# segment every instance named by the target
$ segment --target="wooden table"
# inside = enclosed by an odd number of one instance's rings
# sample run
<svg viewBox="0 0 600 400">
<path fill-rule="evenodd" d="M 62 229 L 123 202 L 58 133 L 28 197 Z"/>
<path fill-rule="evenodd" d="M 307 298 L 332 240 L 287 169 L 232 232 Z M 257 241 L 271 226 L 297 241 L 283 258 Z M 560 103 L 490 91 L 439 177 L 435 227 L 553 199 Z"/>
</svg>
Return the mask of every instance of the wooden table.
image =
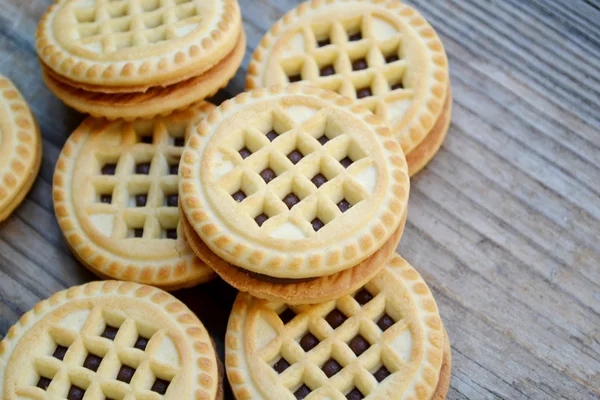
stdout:
<svg viewBox="0 0 600 400">
<path fill-rule="evenodd" d="M 441 151 L 426 169 L 413 179 L 407 228 L 398 250 L 420 271 L 433 290 L 452 342 L 454 368 L 448 399 L 600 399 L 600 3 L 596 0 L 463 0 L 449 1 L 411 0 L 442 36 L 449 57 L 455 103 L 452 126 Z M 0 338 L 33 304 L 59 290 L 94 279 L 70 254 L 55 220 L 51 197 L 52 176 L 56 159 L 68 135 L 85 117 L 62 105 L 42 84 L 33 41 L 37 21 L 52 0 L 0 0 L 0 72 L 10 77 L 24 93 L 38 119 L 45 139 L 41 174 L 24 204 L 0 228 Z M 223 341 L 228 314 L 236 292 L 218 281 L 177 294 L 199 315 L 216 340 L 223 357 Z M 241 0 L 249 46 L 244 65 L 227 89 L 216 97 L 217 102 L 243 90 L 247 60 L 266 29 L 298 1 L 292 0 Z"/>
</svg>

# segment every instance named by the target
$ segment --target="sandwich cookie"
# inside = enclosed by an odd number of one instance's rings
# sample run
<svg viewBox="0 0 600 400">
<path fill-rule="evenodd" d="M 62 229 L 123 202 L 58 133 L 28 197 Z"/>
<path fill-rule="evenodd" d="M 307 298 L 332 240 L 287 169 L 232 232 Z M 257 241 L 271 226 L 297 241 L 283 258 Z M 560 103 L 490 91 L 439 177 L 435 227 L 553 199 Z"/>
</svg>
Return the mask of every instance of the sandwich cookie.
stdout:
<svg viewBox="0 0 600 400">
<path fill-rule="evenodd" d="M 280 19 L 265 35 L 256 49 L 248 69 L 246 87 L 250 89 L 294 82 L 304 82 L 340 93 L 352 98 L 372 111 L 388 124 L 393 135 L 398 139 L 406 156 L 411 176 L 423 168 L 438 150 L 448 130 L 452 105 L 447 59 L 444 48 L 435 31 L 417 11 L 395 0 L 376 0 L 358 1 L 332 0 L 328 1 L 315 0 L 303 3 Z"/>
<path fill-rule="evenodd" d="M 375 399 L 444 399 L 448 390 L 451 365 L 450 344 L 442 324 L 434 298 L 422 278 L 405 260 L 395 253 L 380 273 L 360 289 L 336 300 L 315 305 L 290 306 L 280 302 L 270 302 L 242 293 L 238 295 L 230 317 L 226 335 L 226 369 L 236 400 L 261 398 L 266 400 L 303 399 L 359 400 L 364 398 Z"/>
<path fill-rule="evenodd" d="M 333 299 L 355 290 L 376 275 L 397 246 L 403 231 L 409 191 L 408 171 L 403 153 L 383 122 L 365 108 L 333 92 L 302 85 L 255 90 L 225 102 L 200 123 L 188 142 L 182 157 L 179 188 L 183 225 L 188 240 L 198 256 L 234 287 L 259 297 L 291 303 L 311 303 Z"/>
<path fill-rule="evenodd" d="M 181 302 L 162 290 L 129 282 L 105 281 L 89 283 L 62 291 L 39 303 L 13 326 L 0 344 L 0 393 L 3 400 L 32 399 L 101 400 L 110 399 L 132 400 L 137 399 L 174 399 L 223 400 L 223 369 L 209 334 L 195 315 Z"/>
<path fill-rule="evenodd" d="M 188 133 L 214 106 L 208 103 L 203 103 L 195 107 L 161 118 L 128 122 L 121 120 L 110 122 L 103 119 L 87 118 L 68 139 L 58 159 L 53 182 L 53 197 L 57 219 L 70 248 L 83 265 L 101 277 L 140 282 L 170 290 L 193 286 L 214 278 L 212 270 L 196 257 L 186 240 L 179 223 L 178 198 L 178 174 L 180 159 Z"/>
<path fill-rule="evenodd" d="M 5 220 L 22 201 L 29 191 L 34 182 L 40 167 L 42 155 L 42 141 L 37 123 L 27 104 L 21 94 L 11 81 L 0 74 L 0 222 Z"/>
<path fill-rule="evenodd" d="M 94 0 L 57 0 L 43 16 L 38 27 L 36 45 L 44 78 L 48 86 L 61 100 L 79 110 L 110 118 L 147 118 L 165 114 L 199 101 L 226 85 L 239 66 L 245 50 L 245 40 L 237 0 L 120 0 L 116 1 Z M 113 96 L 116 104 L 111 107 L 110 100 Z"/>
</svg>

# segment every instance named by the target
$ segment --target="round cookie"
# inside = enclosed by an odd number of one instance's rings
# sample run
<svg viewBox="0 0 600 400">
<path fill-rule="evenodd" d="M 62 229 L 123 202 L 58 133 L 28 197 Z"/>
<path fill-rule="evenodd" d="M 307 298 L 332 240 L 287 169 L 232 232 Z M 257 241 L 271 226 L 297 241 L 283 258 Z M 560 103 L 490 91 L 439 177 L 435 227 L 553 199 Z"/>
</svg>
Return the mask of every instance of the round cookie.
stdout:
<svg viewBox="0 0 600 400">
<path fill-rule="evenodd" d="M 215 107 L 209 103 L 203 103 L 195 107 L 163 118 L 130 122 L 87 118 L 68 139 L 58 159 L 53 182 L 53 197 L 57 219 L 70 248 L 83 265 L 101 277 L 140 282 L 170 290 L 193 286 L 214 278 L 214 272 L 195 256 L 186 240 L 179 222 L 178 199 L 178 173 L 181 154 L 186 140 L 195 124 Z"/>
<path fill-rule="evenodd" d="M 406 155 L 411 176 L 417 172 L 431 159 L 442 143 L 448 128 L 451 109 L 451 97 L 447 58 L 442 43 L 434 30 L 416 10 L 395 0 L 314 0 L 303 3 L 280 19 L 265 35 L 256 49 L 249 66 L 246 84 L 248 89 L 300 81 L 334 91 L 354 99 L 371 110 L 388 124 L 392 133 L 399 141 Z"/>
<path fill-rule="evenodd" d="M 277 279 L 309 279 L 331 275 L 355 266 L 381 249 L 399 228 L 405 215 L 409 189 L 409 180 L 404 155 L 384 124 L 365 108 L 332 92 L 304 85 L 292 85 L 285 87 L 278 86 L 242 94 L 225 102 L 200 123 L 184 150 L 179 182 L 182 209 L 192 228 L 215 254 L 229 263 L 252 273 Z"/>
<path fill-rule="evenodd" d="M 97 117 L 104 117 L 111 120 L 121 118 L 128 120 L 139 118 L 153 118 L 157 116 L 169 114 L 175 110 L 182 109 L 213 95 L 220 89 L 226 86 L 229 81 L 236 73 L 244 57 L 246 46 L 246 38 L 242 30 L 236 45 L 232 51 L 214 67 L 200 75 L 166 87 L 158 86 L 139 93 L 100 93 L 87 91 L 61 82 L 58 75 L 47 67 L 42 66 L 42 76 L 47 86 L 61 101 L 81 112 Z"/>
<path fill-rule="evenodd" d="M 40 167 L 42 155 L 42 141 L 37 123 L 27 104 L 21 94 L 11 81 L 0 74 L 0 222 L 5 220 L 22 201 L 29 191 L 34 182 Z"/>
<path fill-rule="evenodd" d="M 384 269 L 362 288 L 354 293 L 329 302 L 313 305 L 291 306 L 281 303 L 262 300 L 243 293 L 239 294 L 233 307 L 226 334 L 226 371 L 236 399 L 261 398 L 267 400 L 302 399 L 308 396 L 313 399 L 425 399 L 443 399 L 447 393 L 451 364 L 449 342 L 442 324 L 434 298 L 420 275 L 396 253 L 389 261 Z"/>
<path fill-rule="evenodd" d="M 127 91 L 143 91 L 154 86 L 167 86 L 199 75 L 213 67 L 233 49 L 242 28 L 239 6 L 236 0 L 121 0 L 117 1 L 97 0 L 57 0 L 42 17 L 37 32 L 36 48 L 42 64 L 66 79 L 89 91 L 104 91 L 108 88 Z"/>
<path fill-rule="evenodd" d="M 89 283 L 62 291 L 39 303 L 13 326 L 0 344 L 0 393 L 5 400 L 55 398 L 72 400 L 137 399 L 223 399 L 222 377 L 223 371 L 210 336 L 198 318 L 180 301 L 159 289 L 128 282 L 106 281 Z"/>
</svg>

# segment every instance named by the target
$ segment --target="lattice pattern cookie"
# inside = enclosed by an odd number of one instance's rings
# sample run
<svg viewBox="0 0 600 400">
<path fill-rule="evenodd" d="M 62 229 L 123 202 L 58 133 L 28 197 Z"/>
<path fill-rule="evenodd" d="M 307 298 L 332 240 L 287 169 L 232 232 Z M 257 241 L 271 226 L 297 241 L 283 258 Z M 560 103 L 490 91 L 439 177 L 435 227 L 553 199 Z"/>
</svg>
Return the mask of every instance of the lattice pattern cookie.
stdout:
<svg viewBox="0 0 600 400">
<path fill-rule="evenodd" d="M 268 87 L 275 84 L 302 81 L 351 97 L 385 120 L 407 155 L 418 147 L 433 128 L 446 106 L 449 84 L 447 59 L 441 42 L 434 30 L 415 10 L 395 0 L 329 0 L 314 0 L 302 4 L 279 20 L 264 37 L 255 52 L 248 70 L 247 88 Z M 437 150 L 447 130 L 447 126 L 437 137 Z"/>
<path fill-rule="evenodd" d="M 419 274 L 400 256 L 395 255 L 378 275 L 361 289 L 351 295 L 318 305 L 292 306 L 258 299 L 246 294 L 239 294 L 230 317 L 226 338 L 226 368 L 236 399 L 363 399 L 431 399 L 438 386 L 445 345 L 445 335 L 434 298 Z"/>
<path fill-rule="evenodd" d="M 401 224 L 407 205 L 409 182 L 404 155 L 384 124 L 368 110 L 332 92 L 301 85 L 291 85 L 284 88 L 278 86 L 242 94 L 224 103 L 201 122 L 187 144 L 182 159 L 180 190 L 183 211 L 193 228 L 214 253 L 234 265 L 253 272 L 279 278 L 298 279 L 325 276 L 353 267 L 374 253 L 386 243 Z"/>
<path fill-rule="evenodd" d="M 165 86 L 198 75 L 211 68 L 233 49 L 241 29 L 241 14 L 236 0 L 57 0 L 42 17 L 37 33 L 37 50 L 43 64 L 72 82 L 77 82 L 87 90 L 95 90 L 95 86 L 100 86 L 99 91 L 104 91 L 106 87 L 124 87 L 133 90 L 140 90 L 159 85 Z"/>
<path fill-rule="evenodd" d="M 4 76 L 0 75 L 0 221 L 5 220 L 21 202 L 31 187 L 38 173 L 42 155 L 41 150 L 42 143 L 37 123 L 28 106 L 18 89 Z"/>
<path fill-rule="evenodd" d="M 89 118 L 71 135 L 61 153 L 55 170 L 53 195 L 57 218 L 70 247 L 83 264 L 101 276 L 136 281 L 170 289 L 192 286 L 213 277 L 212 270 L 195 257 L 180 229 L 178 206 L 178 173 L 181 154 L 191 127 L 214 107 L 207 102 L 194 108 L 161 119 L 140 120 L 130 123 Z"/>
<path fill-rule="evenodd" d="M 62 291 L 39 303 L 13 326 L 0 344 L 0 392 L 4 400 L 33 399 L 103 400 L 108 399 L 136 400 L 201 399 L 223 399 L 221 367 L 210 337 L 201 322 L 183 303 L 159 289 L 126 282 L 106 281 L 91 283 Z"/>
</svg>

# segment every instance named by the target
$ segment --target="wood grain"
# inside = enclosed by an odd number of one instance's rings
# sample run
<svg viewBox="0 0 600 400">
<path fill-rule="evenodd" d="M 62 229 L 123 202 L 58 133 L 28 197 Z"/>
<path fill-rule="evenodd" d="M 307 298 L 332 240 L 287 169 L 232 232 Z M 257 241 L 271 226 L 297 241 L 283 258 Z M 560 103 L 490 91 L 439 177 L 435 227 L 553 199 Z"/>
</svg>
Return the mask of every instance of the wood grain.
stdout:
<svg viewBox="0 0 600 400">
<path fill-rule="evenodd" d="M 595 0 L 508 0 L 412 1 L 407 2 L 420 10 L 441 35 L 449 56 L 455 104 L 452 124 L 446 142 L 432 163 L 413 179 L 407 228 L 398 250 L 421 272 L 435 294 L 452 343 L 454 369 L 448 399 L 600 399 L 600 3 Z M 41 174 L 24 204 L 0 228 L 0 338 L 27 309 L 57 291 L 95 278 L 75 261 L 65 244 L 55 220 L 51 199 L 52 173 L 57 156 L 68 135 L 85 118 L 59 103 L 42 83 L 34 47 L 34 34 L 38 19 L 51 1 L 0 0 L 0 72 L 10 77 L 22 91 L 38 119 L 45 139 Z M 269 26 L 299 2 L 292 0 L 240 0 L 249 47 L 243 66 L 229 86 L 215 97 L 217 103 L 243 90 L 245 71 L 251 52 Z M 223 356 L 223 337 L 235 291 L 220 281 L 177 293 L 204 320 Z"/>
</svg>

